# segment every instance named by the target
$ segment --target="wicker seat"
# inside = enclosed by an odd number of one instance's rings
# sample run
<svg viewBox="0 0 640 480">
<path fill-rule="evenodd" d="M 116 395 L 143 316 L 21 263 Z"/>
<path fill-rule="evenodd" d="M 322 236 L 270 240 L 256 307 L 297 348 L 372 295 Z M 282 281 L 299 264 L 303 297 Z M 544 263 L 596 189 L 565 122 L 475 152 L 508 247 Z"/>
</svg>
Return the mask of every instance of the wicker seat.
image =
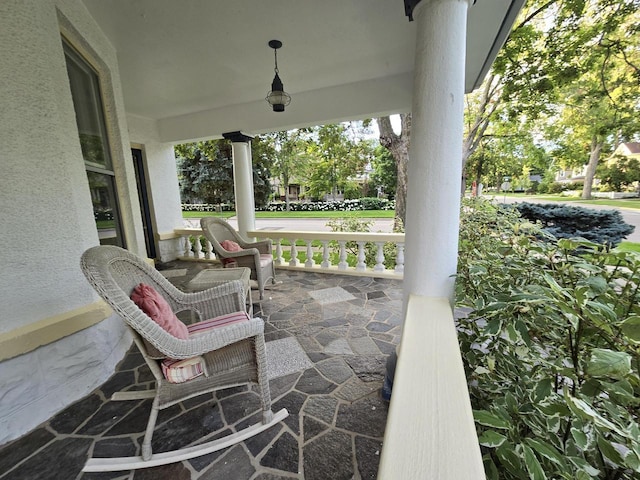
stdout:
<svg viewBox="0 0 640 480">
<path fill-rule="evenodd" d="M 256 318 L 217 328 L 195 335 L 191 335 L 185 340 L 174 337 L 144 313 L 129 297 L 135 286 L 142 283 L 152 287 L 168 302 L 173 312 L 190 311 L 192 316 L 201 321 L 234 312 L 245 311 L 245 287 L 240 280 L 229 282 L 214 288 L 195 293 L 185 293 L 177 289 L 156 270 L 139 257 L 116 246 L 98 246 L 89 249 L 82 255 L 81 268 L 89 282 L 99 294 L 125 322 L 132 332 L 134 340 L 155 378 L 157 388 L 153 391 L 133 391 L 115 393 L 111 400 L 126 400 L 154 398 L 142 446 L 142 457 L 127 457 L 112 459 L 90 459 L 84 471 L 109 471 L 147 467 L 171 463 L 209 453 L 239 442 L 266 429 L 287 415 L 286 410 L 273 414 L 268 383 L 263 320 Z M 152 454 L 151 441 L 158 412 L 186 399 L 225 388 L 250 383 L 258 384 L 262 411 L 262 421 L 230 436 L 197 446 L 166 453 Z M 200 356 L 204 359 L 205 373 L 183 383 L 170 383 L 164 378 L 160 363 L 163 359 L 187 359 Z"/>
<path fill-rule="evenodd" d="M 257 281 L 261 300 L 263 299 L 265 283 L 270 279 L 276 285 L 271 239 L 257 242 L 249 242 L 245 239 L 228 223 L 223 219 L 212 217 L 206 217 L 199 220 L 205 237 L 211 242 L 216 256 L 224 263 L 228 260 L 233 261 L 229 265 L 240 267 L 247 267 L 251 269 L 251 278 Z M 220 244 L 226 240 L 230 240 L 238 244 L 244 250 L 236 252 L 226 250 Z"/>
</svg>

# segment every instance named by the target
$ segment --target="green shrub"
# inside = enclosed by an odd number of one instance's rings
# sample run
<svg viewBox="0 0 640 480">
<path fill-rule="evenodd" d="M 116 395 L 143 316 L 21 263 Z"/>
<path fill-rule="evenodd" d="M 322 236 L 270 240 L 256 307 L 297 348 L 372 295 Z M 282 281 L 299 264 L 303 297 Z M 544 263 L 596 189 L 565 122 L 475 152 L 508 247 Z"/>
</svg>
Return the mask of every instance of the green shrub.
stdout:
<svg viewBox="0 0 640 480">
<path fill-rule="evenodd" d="M 638 420 L 640 401 L 640 310 L 638 290 L 640 286 L 640 256 L 630 253 L 610 253 L 590 242 L 564 239 L 554 242 L 543 241 L 547 234 L 537 226 L 519 217 L 516 209 L 500 209 L 487 201 L 465 200 L 461 219 L 459 264 L 456 285 L 457 305 L 469 314 L 458 320 L 459 338 L 487 479 L 637 479 L 640 472 L 640 427 Z"/>
<path fill-rule="evenodd" d="M 635 227 L 625 223 L 619 210 L 598 210 L 561 204 L 543 204 L 521 203 L 516 206 L 522 217 L 534 222 L 540 222 L 545 231 L 557 238 L 571 238 L 580 237 L 595 243 L 604 244 L 608 248 L 614 247 L 634 231 Z"/>
<path fill-rule="evenodd" d="M 325 224 L 334 232 L 370 232 L 370 229 L 373 224 L 373 220 L 366 220 L 354 217 L 348 217 L 346 218 L 332 219 Z M 384 264 L 387 269 L 393 269 L 395 265 L 397 253 L 397 246 L 391 242 L 386 242 L 383 246 L 384 260 Z M 368 241 L 365 245 L 365 262 L 368 267 L 373 268 L 377 262 L 377 244 Z M 345 246 L 348 257 L 348 262 L 350 266 L 355 266 L 358 254 L 358 246 L 356 241 L 349 241 Z M 340 247 L 337 241 L 330 241 L 330 245 L 333 255 L 339 256 Z M 393 230 L 396 234 L 404 231 L 403 225 Z"/>
</svg>

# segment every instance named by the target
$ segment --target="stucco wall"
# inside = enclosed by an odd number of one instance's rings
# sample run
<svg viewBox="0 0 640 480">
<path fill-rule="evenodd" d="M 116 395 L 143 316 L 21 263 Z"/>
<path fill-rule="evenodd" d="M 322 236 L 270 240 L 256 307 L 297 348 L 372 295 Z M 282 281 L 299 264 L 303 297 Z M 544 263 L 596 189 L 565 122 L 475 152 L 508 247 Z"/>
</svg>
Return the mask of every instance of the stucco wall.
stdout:
<svg viewBox="0 0 640 480">
<path fill-rule="evenodd" d="M 97 297 L 79 270 L 79 257 L 87 247 L 98 244 L 87 179 L 82 158 L 60 36 L 62 26 L 59 14 L 109 70 L 109 86 L 113 87 L 107 98 L 106 107 L 116 122 L 111 124 L 115 140 L 114 155 L 123 211 L 136 212 L 131 206 L 137 206 L 132 166 L 122 163 L 129 144 L 123 105 L 119 85 L 115 52 L 78 0 L 3 0 L 0 4 L 0 99 L 3 113 L 0 117 L 0 176 L 2 183 L 0 190 L 0 263 L 2 267 L 0 278 L 0 334 L 97 301 Z M 92 327 L 20 356 L 0 363 L 0 444 L 29 431 L 57 411 L 85 395 L 108 377 L 131 343 L 121 320 L 112 317 Z M 144 247 L 139 213 L 127 213 L 124 220 L 127 240 L 134 251 Z"/>
</svg>

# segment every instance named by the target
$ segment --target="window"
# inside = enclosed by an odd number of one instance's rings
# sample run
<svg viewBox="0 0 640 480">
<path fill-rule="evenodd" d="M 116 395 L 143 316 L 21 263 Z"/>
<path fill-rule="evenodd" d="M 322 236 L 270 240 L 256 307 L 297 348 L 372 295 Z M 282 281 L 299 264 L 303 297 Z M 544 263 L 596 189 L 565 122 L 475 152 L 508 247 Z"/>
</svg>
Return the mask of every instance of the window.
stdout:
<svg viewBox="0 0 640 480">
<path fill-rule="evenodd" d="M 116 185 L 108 139 L 98 75 L 94 69 L 67 43 L 63 42 L 67 68 L 76 117 L 79 139 L 87 173 L 97 230 L 101 244 L 125 246 L 118 206 Z"/>
</svg>

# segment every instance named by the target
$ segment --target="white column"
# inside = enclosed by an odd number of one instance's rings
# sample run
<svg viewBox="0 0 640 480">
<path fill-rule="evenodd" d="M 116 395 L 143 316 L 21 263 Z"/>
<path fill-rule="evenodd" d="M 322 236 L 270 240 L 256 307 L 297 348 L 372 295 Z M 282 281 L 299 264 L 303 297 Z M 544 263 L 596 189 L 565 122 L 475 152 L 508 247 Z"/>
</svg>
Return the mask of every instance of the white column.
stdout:
<svg viewBox="0 0 640 480">
<path fill-rule="evenodd" d="M 255 229 L 255 205 L 253 185 L 253 173 L 251 159 L 251 141 L 252 137 L 239 132 L 223 133 L 223 137 L 232 141 L 234 184 L 235 200 L 238 229 L 241 235 L 247 238 L 252 239 L 246 233 Z"/>
<path fill-rule="evenodd" d="M 422 0 L 413 12 L 417 27 L 412 113 L 412 129 L 408 171 L 408 187 L 406 221 L 406 256 L 412 260 L 405 265 L 404 282 L 405 302 L 410 293 L 431 297 L 453 298 L 457 259 L 460 195 L 466 36 L 466 27 L 468 4 L 466 0 Z"/>
</svg>

